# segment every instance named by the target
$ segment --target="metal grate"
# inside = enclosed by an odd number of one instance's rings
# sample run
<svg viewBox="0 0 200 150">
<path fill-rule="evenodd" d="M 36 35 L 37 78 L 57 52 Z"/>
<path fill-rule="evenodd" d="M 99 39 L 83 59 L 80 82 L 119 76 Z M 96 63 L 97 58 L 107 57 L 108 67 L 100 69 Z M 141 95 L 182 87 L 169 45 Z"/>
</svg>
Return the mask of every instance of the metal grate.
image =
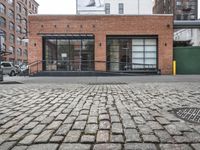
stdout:
<svg viewBox="0 0 200 150">
<path fill-rule="evenodd" d="M 174 109 L 175 115 L 179 118 L 189 122 L 196 123 L 200 123 L 200 108 L 176 108 L 178 109 Z"/>
</svg>

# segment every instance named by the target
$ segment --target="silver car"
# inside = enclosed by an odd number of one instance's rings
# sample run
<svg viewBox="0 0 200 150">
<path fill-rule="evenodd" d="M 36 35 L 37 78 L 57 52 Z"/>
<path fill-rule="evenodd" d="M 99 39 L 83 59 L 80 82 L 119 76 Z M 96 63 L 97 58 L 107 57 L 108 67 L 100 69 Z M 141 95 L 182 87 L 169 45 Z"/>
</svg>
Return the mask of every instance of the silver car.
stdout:
<svg viewBox="0 0 200 150">
<path fill-rule="evenodd" d="M 17 68 L 11 63 L 13 62 L 1 62 L 1 68 L 3 69 L 3 73 L 4 75 L 7 74 L 11 76 L 15 76 L 17 73 Z"/>
</svg>

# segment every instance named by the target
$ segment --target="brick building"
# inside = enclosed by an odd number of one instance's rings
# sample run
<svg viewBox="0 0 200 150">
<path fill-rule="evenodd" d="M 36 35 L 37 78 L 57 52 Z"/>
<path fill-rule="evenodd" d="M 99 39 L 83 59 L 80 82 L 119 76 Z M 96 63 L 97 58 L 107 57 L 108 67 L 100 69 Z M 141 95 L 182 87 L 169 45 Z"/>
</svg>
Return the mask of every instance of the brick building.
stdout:
<svg viewBox="0 0 200 150">
<path fill-rule="evenodd" d="M 126 15 L 121 16 L 117 15 L 102 15 L 95 16 L 89 15 L 83 16 L 69 15 L 67 16 L 63 15 L 59 16 L 55 15 L 29 15 L 30 27 L 29 25 L 30 31 L 29 38 L 30 38 L 28 54 L 28 60 L 31 72 L 38 70 L 43 71 L 71 71 L 75 72 L 84 71 L 122 72 L 161 71 L 162 74 L 172 74 L 172 61 L 173 39 L 173 15 L 140 15 L 142 16 Z"/>
<path fill-rule="evenodd" d="M 198 0 L 154 0 L 154 4 L 153 11 L 154 14 L 174 14 L 174 19 L 177 20 L 196 20 L 198 17 Z"/>
<path fill-rule="evenodd" d="M 0 3 L 0 31 L 4 33 L 4 36 L 1 37 L 1 49 L 4 53 L 5 54 L 10 54 L 8 55 L 4 55 L 2 59 L 7 61 L 11 61 L 17 64 L 22 62 L 26 63 L 28 58 L 28 44 L 22 39 L 27 39 L 27 33 L 28 29 L 27 28 L 27 24 L 28 14 L 36 14 L 38 9 L 38 3 L 34 0 L 1 0 Z"/>
</svg>

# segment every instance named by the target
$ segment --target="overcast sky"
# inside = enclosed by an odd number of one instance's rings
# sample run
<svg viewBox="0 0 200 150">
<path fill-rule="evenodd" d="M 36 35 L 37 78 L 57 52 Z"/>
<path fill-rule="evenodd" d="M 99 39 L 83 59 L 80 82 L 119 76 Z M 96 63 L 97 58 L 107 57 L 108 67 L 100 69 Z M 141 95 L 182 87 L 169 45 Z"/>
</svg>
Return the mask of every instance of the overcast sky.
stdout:
<svg viewBox="0 0 200 150">
<path fill-rule="evenodd" d="M 76 0 L 36 0 L 39 4 L 40 5 L 39 8 L 39 14 L 75 14 L 76 12 Z M 199 5 L 198 9 L 199 7 L 199 13 L 198 11 L 199 17 L 197 18 L 200 18 L 200 0 L 199 1 Z"/>
</svg>

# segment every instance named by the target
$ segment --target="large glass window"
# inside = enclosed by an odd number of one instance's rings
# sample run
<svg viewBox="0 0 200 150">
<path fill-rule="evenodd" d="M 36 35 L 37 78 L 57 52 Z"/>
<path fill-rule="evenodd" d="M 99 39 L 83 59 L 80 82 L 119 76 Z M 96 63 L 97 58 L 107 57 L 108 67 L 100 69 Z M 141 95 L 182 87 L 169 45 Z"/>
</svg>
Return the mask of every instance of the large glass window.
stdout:
<svg viewBox="0 0 200 150">
<path fill-rule="evenodd" d="M 105 3 L 105 14 L 110 14 L 110 3 Z"/>
<path fill-rule="evenodd" d="M 14 29 L 15 27 L 13 22 L 9 22 L 9 29 L 10 31 L 14 31 Z"/>
<path fill-rule="evenodd" d="M 47 38 L 44 39 L 45 47 L 45 66 L 46 70 L 51 70 L 70 71 L 90 71 L 94 70 L 94 41 L 93 36 L 88 37 L 90 38 L 80 36 L 67 37 Z"/>
<path fill-rule="evenodd" d="M 9 38 L 10 44 L 14 44 L 15 42 L 15 38 L 13 34 L 10 34 Z"/>
<path fill-rule="evenodd" d="M 119 14 L 124 14 L 124 4 L 123 3 L 119 3 Z"/>
<path fill-rule="evenodd" d="M 107 70 L 110 71 L 120 71 L 125 70 L 123 71 L 140 70 L 153 69 L 157 69 L 157 38 L 151 38 L 129 37 L 128 38 L 124 37 L 109 37 L 111 38 L 107 38 Z"/>
</svg>

